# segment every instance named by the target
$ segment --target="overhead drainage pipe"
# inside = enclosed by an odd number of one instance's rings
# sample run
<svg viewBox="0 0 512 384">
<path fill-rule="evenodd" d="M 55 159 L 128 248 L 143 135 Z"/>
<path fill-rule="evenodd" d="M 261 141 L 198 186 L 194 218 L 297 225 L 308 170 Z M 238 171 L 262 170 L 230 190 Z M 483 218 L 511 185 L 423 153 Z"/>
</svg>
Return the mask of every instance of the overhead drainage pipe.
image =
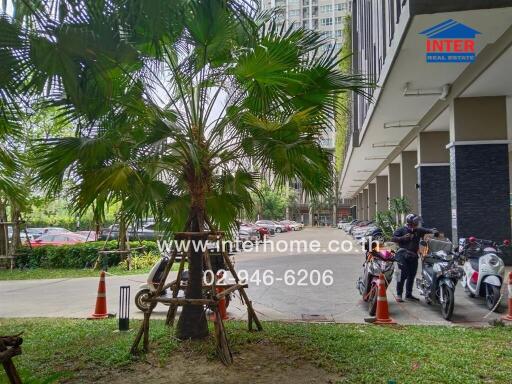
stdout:
<svg viewBox="0 0 512 384">
<path fill-rule="evenodd" d="M 404 86 L 403 96 L 434 96 L 439 95 L 439 100 L 446 100 L 450 92 L 451 84 L 444 84 L 441 88 L 433 89 L 411 89 L 409 81 Z"/>
</svg>

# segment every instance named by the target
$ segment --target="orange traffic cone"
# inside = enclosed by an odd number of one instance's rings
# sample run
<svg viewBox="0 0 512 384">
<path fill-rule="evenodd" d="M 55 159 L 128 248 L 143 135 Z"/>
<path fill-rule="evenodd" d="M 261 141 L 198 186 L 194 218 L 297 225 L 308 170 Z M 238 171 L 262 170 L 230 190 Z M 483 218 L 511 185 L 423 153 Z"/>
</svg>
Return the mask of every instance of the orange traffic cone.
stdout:
<svg viewBox="0 0 512 384">
<path fill-rule="evenodd" d="M 105 272 L 103 270 L 100 275 L 100 281 L 99 281 L 97 297 L 94 313 L 91 315 L 90 319 L 101 319 L 108 318 L 106 298 Z"/>
<path fill-rule="evenodd" d="M 508 321 L 512 321 L 512 272 L 509 273 L 508 290 L 508 313 L 507 315 L 502 317 L 503 320 Z"/>
<path fill-rule="evenodd" d="M 378 295 L 377 300 L 376 319 L 372 324 L 397 324 L 393 319 L 389 317 L 389 313 L 388 306 L 386 291 L 386 285 L 384 275 L 381 273 L 379 277 Z"/>
</svg>

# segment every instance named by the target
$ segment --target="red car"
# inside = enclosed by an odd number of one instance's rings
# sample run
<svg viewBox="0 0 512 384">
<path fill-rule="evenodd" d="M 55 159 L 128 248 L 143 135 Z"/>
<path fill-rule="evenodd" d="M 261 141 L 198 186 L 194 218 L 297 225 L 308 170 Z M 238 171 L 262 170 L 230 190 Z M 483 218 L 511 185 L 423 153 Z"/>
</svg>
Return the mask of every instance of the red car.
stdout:
<svg viewBox="0 0 512 384">
<path fill-rule="evenodd" d="M 86 238 L 78 234 L 72 233 L 52 233 L 50 234 L 45 234 L 41 236 L 35 240 L 31 242 L 32 247 L 36 247 L 49 245 L 58 246 L 67 245 L 71 245 L 85 242 Z"/>
</svg>

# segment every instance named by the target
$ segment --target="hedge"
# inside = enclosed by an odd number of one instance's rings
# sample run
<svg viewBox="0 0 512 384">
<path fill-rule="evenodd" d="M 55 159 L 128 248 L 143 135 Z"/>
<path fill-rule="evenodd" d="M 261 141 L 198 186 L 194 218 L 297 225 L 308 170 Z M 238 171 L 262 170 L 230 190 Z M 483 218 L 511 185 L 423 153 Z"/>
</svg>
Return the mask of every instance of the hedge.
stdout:
<svg viewBox="0 0 512 384">
<path fill-rule="evenodd" d="M 30 248 L 25 246 L 19 251 L 19 255 L 16 260 L 17 267 L 25 268 L 61 268 L 65 269 L 82 268 L 93 266 L 98 257 L 98 251 L 103 249 L 105 241 L 98 241 L 96 242 L 89 242 L 72 245 L 58 246 L 45 246 Z M 118 254 L 108 254 L 102 256 L 102 266 L 114 266 L 120 263 L 122 256 Z M 153 241 L 143 241 L 142 244 L 145 248 L 145 252 L 159 254 L 157 243 Z M 114 250 L 118 248 L 118 241 L 109 241 L 105 247 L 106 250 Z M 132 248 L 139 247 L 140 243 L 136 241 L 129 243 Z"/>
</svg>

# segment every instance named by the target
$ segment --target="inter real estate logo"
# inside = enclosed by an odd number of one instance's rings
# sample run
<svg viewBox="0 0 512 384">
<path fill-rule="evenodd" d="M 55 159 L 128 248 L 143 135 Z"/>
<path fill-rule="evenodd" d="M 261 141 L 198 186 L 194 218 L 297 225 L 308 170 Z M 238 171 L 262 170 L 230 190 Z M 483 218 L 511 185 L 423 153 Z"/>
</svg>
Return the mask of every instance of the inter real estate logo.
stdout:
<svg viewBox="0 0 512 384">
<path fill-rule="evenodd" d="M 426 44 L 426 62 L 440 62 L 444 63 L 449 62 L 458 63 L 473 62 L 475 59 L 475 36 L 481 33 L 467 26 L 452 19 L 450 19 L 425 30 L 419 33 L 427 37 Z"/>
</svg>

